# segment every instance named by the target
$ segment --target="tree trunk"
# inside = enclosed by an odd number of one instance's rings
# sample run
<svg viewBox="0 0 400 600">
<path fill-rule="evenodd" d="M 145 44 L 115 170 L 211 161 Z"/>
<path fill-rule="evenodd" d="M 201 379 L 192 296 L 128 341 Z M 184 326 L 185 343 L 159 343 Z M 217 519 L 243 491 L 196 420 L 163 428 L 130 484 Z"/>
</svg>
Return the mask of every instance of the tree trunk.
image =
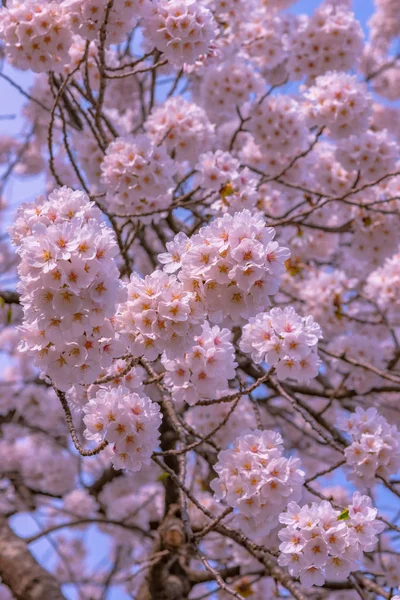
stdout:
<svg viewBox="0 0 400 600">
<path fill-rule="evenodd" d="M 25 542 L 14 533 L 8 525 L 6 517 L 0 516 L 0 576 L 4 584 L 8 586 L 17 600 L 65 600 L 57 580 L 40 565 L 29 551 Z"/>
</svg>

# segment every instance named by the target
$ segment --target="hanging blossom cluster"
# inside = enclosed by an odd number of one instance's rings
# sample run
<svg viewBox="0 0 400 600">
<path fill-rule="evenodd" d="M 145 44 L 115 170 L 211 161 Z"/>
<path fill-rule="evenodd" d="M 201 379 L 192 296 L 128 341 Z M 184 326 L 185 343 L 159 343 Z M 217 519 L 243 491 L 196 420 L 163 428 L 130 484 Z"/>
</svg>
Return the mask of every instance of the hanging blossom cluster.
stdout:
<svg viewBox="0 0 400 600">
<path fill-rule="evenodd" d="M 127 287 L 128 299 L 120 308 L 117 321 L 122 340 L 135 356 L 143 356 L 150 360 L 155 360 L 163 351 L 169 359 L 178 357 L 194 345 L 194 336 L 201 331 L 200 322 L 204 320 L 205 314 L 197 294 L 187 289 L 175 276 L 157 270 L 143 279 L 133 273 Z"/>
<path fill-rule="evenodd" d="M 397 252 L 393 257 L 388 258 L 381 267 L 371 272 L 367 279 L 365 290 L 366 295 L 377 303 L 380 309 L 384 311 L 391 323 L 395 323 L 398 319 L 400 314 L 400 257 Z"/>
<path fill-rule="evenodd" d="M 191 164 L 195 163 L 199 155 L 208 150 L 212 146 L 215 139 L 215 126 L 210 122 L 204 109 L 194 103 L 186 101 L 182 96 L 168 98 L 164 103 L 153 110 L 146 121 L 146 130 L 150 138 L 158 145 L 164 142 L 169 153 L 178 161 L 187 161 Z"/>
<path fill-rule="evenodd" d="M 309 135 L 309 131 L 299 105 L 297 101 L 287 96 L 280 95 L 273 97 L 269 97 L 257 103 L 251 114 L 247 127 L 254 137 L 255 141 L 268 159 L 272 154 L 278 164 L 286 166 L 289 160 L 306 149 Z"/>
<path fill-rule="evenodd" d="M 162 419 L 159 405 L 144 395 L 140 395 L 123 386 L 116 387 L 102 387 L 90 401 L 85 405 L 84 410 L 85 415 L 83 419 L 86 426 L 85 437 L 98 443 L 105 441 L 113 445 L 113 453 L 111 460 L 114 468 L 139 471 L 143 464 L 148 465 L 151 460 L 151 455 L 158 445 L 160 436 L 159 429 Z"/>
<path fill-rule="evenodd" d="M 328 127 L 330 137 L 337 139 L 360 135 L 367 130 L 369 118 L 372 113 L 372 99 L 368 92 L 366 84 L 358 82 L 356 77 L 344 73 L 330 72 L 317 78 L 314 85 L 308 88 L 305 94 L 306 99 L 305 110 L 311 126 Z"/>
<path fill-rule="evenodd" d="M 317 376 L 320 362 L 317 352 L 318 340 L 322 338 L 321 328 L 314 320 L 312 316 L 300 317 L 291 306 L 283 309 L 274 307 L 270 312 L 259 314 L 251 318 L 248 324 L 244 326 L 240 346 L 243 352 L 250 354 L 256 365 L 264 362 L 275 367 L 278 378 L 284 380 L 288 378 L 300 381 L 307 381 Z"/>
<path fill-rule="evenodd" d="M 398 156 L 398 145 L 392 135 L 386 130 L 375 132 L 370 130 L 359 136 L 352 135 L 346 140 L 341 141 L 338 145 L 336 153 L 336 157 L 343 167 L 349 171 L 359 171 L 361 183 L 373 183 L 389 173 L 394 173 Z"/>
<path fill-rule="evenodd" d="M 378 414 L 375 408 L 364 409 L 357 407 L 355 412 L 350 415 L 344 414 L 340 415 L 338 422 L 339 427 L 351 436 L 351 443 L 345 450 L 346 465 L 349 471 L 349 479 L 359 486 L 364 487 L 371 487 L 376 481 L 377 477 L 389 478 L 397 473 L 400 467 L 400 433 L 395 425 L 390 425 L 385 418 Z"/>
<path fill-rule="evenodd" d="M 203 326 L 201 335 L 195 338 L 195 345 L 181 357 L 170 360 L 163 356 L 162 361 L 167 373 L 163 381 L 171 391 L 173 398 L 178 401 L 184 401 L 191 406 L 197 403 L 199 399 L 217 399 L 219 394 L 229 390 L 229 381 L 235 377 L 236 373 L 235 350 L 231 340 L 231 332 L 227 329 L 221 329 L 216 325 L 212 328 L 207 321 Z"/>
<path fill-rule="evenodd" d="M 212 209 L 220 213 L 228 212 L 233 215 L 238 212 L 244 209 L 254 211 L 259 199 L 259 194 L 257 190 L 258 179 L 247 167 L 241 168 L 238 160 L 233 157 L 231 153 L 218 150 L 214 152 L 210 151 L 200 155 L 195 166 L 194 185 L 199 186 L 209 194 Z"/>
<path fill-rule="evenodd" d="M 246 55 L 248 55 L 256 65 L 265 69 L 275 69 L 283 64 L 288 55 L 288 49 L 289 37 L 287 33 L 287 27 L 289 19 L 291 15 L 281 15 L 277 16 L 272 14 L 272 9 L 276 8 L 276 1 L 270 6 L 264 6 L 260 7 L 245 19 L 241 22 L 240 34 Z"/>
<path fill-rule="evenodd" d="M 235 518 L 235 522 L 244 532 L 253 537 L 265 536 L 275 525 L 277 516 L 290 501 L 297 501 L 301 498 L 304 479 L 304 473 L 300 468 L 300 460 L 292 457 L 288 459 L 283 456 L 283 441 L 281 435 L 273 431 L 254 430 L 242 433 L 235 441 L 233 448 L 221 451 L 218 455 L 218 461 L 214 467 L 218 477 L 212 480 L 210 486 L 214 492 L 217 501 L 224 500 L 227 505 L 238 510 L 238 514 Z"/>
<path fill-rule="evenodd" d="M 291 40 L 292 46 L 288 61 L 288 69 L 292 79 L 302 79 L 304 75 L 311 81 L 316 77 L 328 71 L 345 71 L 355 67 L 362 53 L 363 45 L 363 33 L 360 23 L 354 19 L 354 15 L 348 10 L 345 2 L 325 2 L 309 17 L 304 17 L 301 22 L 296 34 Z"/>
<path fill-rule="evenodd" d="M 163 145 L 157 146 L 145 135 L 140 134 L 134 137 L 118 138 L 108 146 L 104 159 L 100 166 L 102 174 L 102 179 L 107 191 L 107 204 L 110 210 L 118 215 L 139 215 L 167 207 L 172 202 L 169 190 L 173 185 L 174 164 Z"/>
<path fill-rule="evenodd" d="M 65 187 L 54 191 L 48 198 L 40 197 L 35 205 L 25 204 L 18 210 L 16 222 L 11 230 L 20 260 L 18 269 L 20 280 L 18 286 L 24 311 L 24 319 L 21 331 L 23 338 L 21 349 L 34 355 L 37 364 L 54 382 L 59 389 L 65 390 L 73 384 L 92 384 L 102 369 L 111 366 L 113 359 L 123 354 L 123 347 L 118 341 L 112 319 L 115 313 L 117 304 L 126 298 L 114 259 L 118 251 L 114 233 L 101 220 L 101 213 L 83 192 L 75 191 Z"/>
<path fill-rule="evenodd" d="M 129 32 L 136 26 L 138 13 L 146 6 L 147 0 L 114 0 L 111 8 L 107 12 L 107 3 L 96 0 L 64 0 L 63 5 L 68 12 L 72 30 L 76 34 L 87 40 L 94 40 L 96 39 L 103 24 L 106 20 L 106 39 L 107 45 L 121 43 Z"/>
<path fill-rule="evenodd" d="M 379 369 L 384 368 L 385 358 L 385 345 L 382 343 L 382 352 L 378 354 L 374 351 L 370 336 L 363 334 L 353 333 L 349 335 L 338 336 L 329 346 L 329 350 L 336 355 L 348 357 L 353 361 L 371 365 Z M 332 359 L 332 366 L 337 372 L 345 375 L 347 387 L 354 390 L 359 394 L 363 394 L 372 389 L 381 382 L 379 375 L 360 366 L 355 365 L 339 359 Z"/>
<path fill-rule="evenodd" d="M 253 96 L 257 97 L 261 95 L 264 89 L 263 80 L 253 67 L 248 62 L 235 58 L 218 64 L 210 66 L 207 70 L 203 79 L 199 90 L 199 94 L 201 101 L 210 117 L 219 124 L 230 118 L 235 107 L 239 108 Z"/>
<path fill-rule="evenodd" d="M 281 554 L 277 560 L 280 565 L 288 567 L 289 573 L 295 577 L 299 577 L 302 584 L 307 587 L 324 585 L 326 579 L 333 581 L 342 581 L 347 579 L 351 572 L 358 570 L 364 552 L 372 550 L 377 542 L 377 535 L 386 527 L 382 521 L 377 520 L 377 508 L 372 508 L 371 499 L 356 492 L 351 503 L 344 512 L 336 511 L 328 501 L 324 501 L 301 507 L 294 502 L 289 503 L 286 511 L 279 516 L 279 521 L 286 526 L 278 532 L 281 543 L 279 547 Z"/>
<path fill-rule="evenodd" d="M 72 37 L 66 8 L 62 3 L 37 0 L 12 0 L 0 9 L 0 35 L 5 44 L 7 56 L 11 63 L 20 69 L 26 70 L 30 69 L 36 73 L 40 73 L 51 70 L 58 72 L 62 71 L 65 65 L 69 63 L 69 48 L 72 42 Z"/>
<path fill-rule="evenodd" d="M 186 64 L 192 64 L 202 55 L 207 55 L 218 31 L 211 12 L 195 0 L 156 0 L 153 4 L 143 23 L 145 40 L 149 41 L 149 45 L 154 46 L 167 58 L 169 63 L 179 68 Z"/>
<path fill-rule="evenodd" d="M 269 297 L 278 291 L 280 276 L 285 270 L 284 262 L 290 257 L 289 250 L 274 240 L 275 234 L 274 230 L 266 226 L 263 215 L 252 214 L 246 209 L 232 216 L 227 214 L 216 219 L 209 225 L 202 227 L 200 231 L 188 240 L 176 238 L 173 246 L 166 245 L 169 252 L 163 254 L 161 260 L 167 267 L 171 264 L 179 268 L 178 278 L 186 288 L 193 290 L 211 321 L 221 324 L 243 324 L 252 316 L 269 305 Z"/>
</svg>

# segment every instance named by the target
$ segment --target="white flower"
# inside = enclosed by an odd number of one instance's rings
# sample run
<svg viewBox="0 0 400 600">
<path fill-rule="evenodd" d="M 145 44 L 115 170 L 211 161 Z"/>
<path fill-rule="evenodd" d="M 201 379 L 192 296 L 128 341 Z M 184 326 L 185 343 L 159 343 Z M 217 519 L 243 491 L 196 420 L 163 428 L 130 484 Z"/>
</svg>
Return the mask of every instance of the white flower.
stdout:
<svg viewBox="0 0 400 600">
<path fill-rule="evenodd" d="M 377 510 L 371 507 L 371 499 L 356 492 L 351 503 L 343 513 L 334 509 L 328 501 L 324 501 L 301 507 L 294 503 L 289 503 L 286 512 L 279 515 L 279 521 L 287 526 L 278 532 L 278 536 L 281 541 L 279 548 L 281 552 L 277 562 L 283 566 L 287 566 L 290 574 L 295 577 L 300 577 L 301 584 L 307 587 L 322 586 L 326 579 L 344 581 L 350 574 L 358 569 L 364 551 L 371 551 L 377 543 L 377 536 L 384 528 L 384 524 L 376 518 Z"/>
<path fill-rule="evenodd" d="M 16 67 L 25 70 L 30 69 L 35 72 L 40 73 L 46 71 L 62 72 L 65 65 L 69 63 L 69 55 L 68 51 L 72 40 L 69 23 L 68 14 L 63 5 L 55 1 L 27 0 L 11 0 L 7 6 L 0 9 L 0 35 L 5 45 L 8 58 Z"/>
<path fill-rule="evenodd" d="M 146 396 L 140 395 L 123 386 L 115 387 L 108 386 L 100 388 L 95 395 L 84 408 L 85 416 L 83 420 L 87 428 L 85 432 L 85 438 L 99 442 L 105 440 L 113 444 L 114 453 L 111 460 L 115 468 L 139 471 L 144 463 L 149 465 L 152 453 L 158 445 L 159 433 L 158 429 L 162 420 L 159 405 L 152 401 Z"/>
<path fill-rule="evenodd" d="M 32 353 L 43 372 L 53 379 L 54 383 L 62 390 L 79 383 L 93 383 L 101 369 L 123 353 L 113 325 L 110 320 L 115 314 L 117 305 L 125 296 L 114 259 L 117 249 L 113 232 L 101 220 L 100 212 L 84 193 L 61 188 L 52 193 L 47 200 L 39 199 L 32 214 L 32 207 L 27 205 L 20 207 L 15 228 L 20 228 L 20 221 L 26 222 L 27 235 L 23 237 L 15 236 L 21 261 L 19 265 L 21 301 L 24 309 L 21 349 Z"/>
<path fill-rule="evenodd" d="M 145 38 L 151 47 L 155 47 L 162 52 L 171 64 L 178 68 L 186 64 L 193 64 L 200 56 L 208 53 L 211 44 L 216 36 L 216 26 L 211 12 L 194 0 L 156 0 L 152 5 L 151 11 L 146 14 L 143 24 Z"/>
<path fill-rule="evenodd" d="M 214 468 L 218 475 L 210 484 L 218 501 L 224 499 L 227 504 L 239 510 L 238 523 L 244 532 L 253 537 L 257 537 L 269 532 L 273 528 L 275 519 L 281 510 L 282 504 L 286 506 L 289 502 L 300 498 L 304 474 L 299 468 L 299 460 L 283 457 L 282 439 L 280 435 L 272 431 L 265 431 L 253 430 L 238 437 L 233 448 L 222 451 L 218 454 L 218 461 Z"/>
<path fill-rule="evenodd" d="M 228 214 L 214 220 L 210 225 L 202 227 L 190 240 L 187 250 L 180 257 L 181 266 L 177 276 L 185 288 L 196 294 L 197 299 L 207 312 L 210 321 L 220 324 L 241 324 L 269 304 L 268 296 L 277 293 L 279 286 L 279 275 L 285 270 L 284 263 L 289 255 L 289 251 L 279 246 L 280 253 L 276 253 L 276 260 L 272 271 L 267 256 L 268 244 L 273 240 L 275 233 L 273 229 L 266 227 L 263 217 L 259 214 L 253 215 L 247 209 L 232 216 Z M 162 260 L 165 264 L 168 259 L 164 253 Z"/>
<path fill-rule="evenodd" d="M 171 202 L 171 196 L 170 191 L 173 185 L 173 175 L 175 171 L 175 166 L 163 145 L 157 146 L 144 134 L 118 138 L 109 145 L 101 165 L 102 179 L 106 189 L 109 210 L 119 215 L 137 215 L 139 218 L 141 213 L 150 213 L 155 212 L 155 218 L 160 218 L 162 209 L 168 207 Z"/>
<path fill-rule="evenodd" d="M 297 314 L 291 306 L 283 309 L 274 308 L 268 313 L 261 313 L 250 319 L 249 323 L 244 327 L 240 345 L 242 351 L 251 354 L 253 360 L 257 363 L 265 361 L 271 366 L 275 366 L 278 378 L 282 380 L 289 378 L 300 381 L 306 381 L 317 376 L 320 363 L 317 352 L 317 342 L 322 336 L 321 329 L 311 316 L 304 318 Z"/>
<path fill-rule="evenodd" d="M 372 101 L 365 83 L 360 83 L 355 77 L 344 73 L 330 72 L 317 78 L 314 85 L 304 93 L 307 100 L 303 109 L 311 125 L 324 126 L 329 127 L 329 133 L 332 138 L 347 138 L 351 135 L 359 135 L 365 132 L 368 127 L 368 119 L 372 112 Z"/>
<path fill-rule="evenodd" d="M 349 479 L 362 486 L 372 486 L 378 475 L 388 479 L 400 469 L 400 433 L 395 425 L 389 425 L 385 418 L 377 413 L 375 408 L 364 409 L 357 407 L 355 412 L 349 416 L 345 413 L 338 415 L 338 425 L 351 436 L 352 442 L 345 450 L 346 461 L 349 474 Z M 363 510 L 360 505 L 359 511 Z"/>
</svg>

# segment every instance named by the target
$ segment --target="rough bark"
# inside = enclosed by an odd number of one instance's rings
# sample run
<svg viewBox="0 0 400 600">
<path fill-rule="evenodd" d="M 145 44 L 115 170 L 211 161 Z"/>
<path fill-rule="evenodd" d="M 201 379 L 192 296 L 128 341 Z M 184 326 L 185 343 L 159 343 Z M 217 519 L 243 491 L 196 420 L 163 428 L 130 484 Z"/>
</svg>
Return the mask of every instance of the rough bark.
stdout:
<svg viewBox="0 0 400 600">
<path fill-rule="evenodd" d="M 60 586 L 56 579 L 40 565 L 29 551 L 25 542 L 14 533 L 8 525 L 7 519 L 0 515 L 0 576 L 4 584 L 8 586 L 17 600 L 66 600 L 61 591 Z"/>
</svg>

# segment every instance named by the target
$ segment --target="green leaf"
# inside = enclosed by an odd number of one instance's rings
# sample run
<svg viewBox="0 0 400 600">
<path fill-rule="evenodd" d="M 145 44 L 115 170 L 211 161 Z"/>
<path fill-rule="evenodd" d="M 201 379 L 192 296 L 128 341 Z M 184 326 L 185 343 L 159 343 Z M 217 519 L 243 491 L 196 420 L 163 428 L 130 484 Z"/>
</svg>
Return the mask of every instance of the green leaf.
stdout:
<svg viewBox="0 0 400 600">
<path fill-rule="evenodd" d="M 169 473 L 164 471 L 164 472 L 161 473 L 157 478 L 158 481 L 163 481 L 169 478 Z"/>
<path fill-rule="evenodd" d="M 338 521 L 347 520 L 349 519 L 349 509 L 348 508 L 344 510 L 343 510 L 339 516 L 337 518 Z"/>
</svg>

